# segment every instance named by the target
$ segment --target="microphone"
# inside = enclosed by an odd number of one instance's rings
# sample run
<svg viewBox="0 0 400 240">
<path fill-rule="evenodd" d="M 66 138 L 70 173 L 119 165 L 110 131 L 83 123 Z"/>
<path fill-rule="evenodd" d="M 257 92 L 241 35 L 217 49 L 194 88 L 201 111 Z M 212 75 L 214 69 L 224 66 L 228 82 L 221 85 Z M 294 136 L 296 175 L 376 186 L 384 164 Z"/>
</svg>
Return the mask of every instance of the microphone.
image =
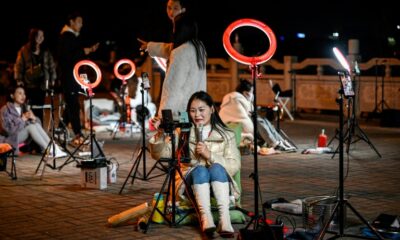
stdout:
<svg viewBox="0 0 400 240">
<path fill-rule="evenodd" d="M 196 126 L 196 138 L 197 142 L 203 142 L 203 124 L 200 124 Z"/>
<path fill-rule="evenodd" d="M 31 109 L 31 104 L 30 106 L 29 101 L 28 99 L 25 103 L 25 104 L 22 105 L 21 110 L 22 108 L 22 113 L 25 113 L 30 111 Z"/>
<path fill-rule="evenodd" d="M 150 82 L 148 77 L 148 73 L 146 72 L 142 72 L 141 76 L 142 78 L 143 89 L 147 89 L 146 90 L 150 89 Z"/>
</svg>

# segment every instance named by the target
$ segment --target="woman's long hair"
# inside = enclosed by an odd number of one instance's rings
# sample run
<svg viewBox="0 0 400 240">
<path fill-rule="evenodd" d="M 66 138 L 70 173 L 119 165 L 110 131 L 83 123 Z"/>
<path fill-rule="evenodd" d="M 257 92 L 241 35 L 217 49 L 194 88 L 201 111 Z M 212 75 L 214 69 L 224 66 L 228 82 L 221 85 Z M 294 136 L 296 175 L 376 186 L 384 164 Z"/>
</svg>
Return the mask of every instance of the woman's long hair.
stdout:
<svg viewBox="0 0 400 240">
<path fill-rule="evenodd" d="M 211 126 L 211 130 L 215 130 L 222 135 L 225 139 L 227 138 L 226 131 L 233 131 L 228 127 L 227 127 L 221 119 L 216 109 L 215 103 L 214 102 L 211 96 L 207 93 L 203 91 L 198 91 L 193 94 L 190 98 L 187 105 L 187 110 L 185 110 L 189 113 L 190 111 L 190 107 L 193 101 L 195 100 L 199 100 L 205 102 L 208 106 L 214 110 L 211 115 L 210 122 Z M 191 119 L 190 114 L 189 115 L 190 121 L 193 125 L 194 122 L 192 118 Z"/>
<path fill-rule="evenodd" d="M 207 55 L 205 47 L 201 40 L 198 39 L 198 27 L 197 23 L 193 17 L 185 13 L 183 13 L 176 16 L 174 21 L 173 46 L 174 49 L 187 42 L 191 42 L 195 48 L 196 52 L 197 64 L 200 69 L 205 69 L 207 61 Z"/>
</svg>

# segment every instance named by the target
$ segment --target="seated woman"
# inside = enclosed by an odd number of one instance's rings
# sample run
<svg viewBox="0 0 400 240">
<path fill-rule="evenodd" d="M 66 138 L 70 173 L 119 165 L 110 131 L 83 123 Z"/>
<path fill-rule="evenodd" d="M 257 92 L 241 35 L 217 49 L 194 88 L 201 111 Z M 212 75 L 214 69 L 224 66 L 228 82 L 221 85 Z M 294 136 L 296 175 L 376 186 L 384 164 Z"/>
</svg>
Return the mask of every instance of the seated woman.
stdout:
<svg viewBox="0 0 400 240">
<path fill-rule="evenodd" d="M 0 110 L 0 142 L 9 143 L 15 150 L 17 155 L 19 152 L 18 145 L 31 137 L 35 143 L 37 143 L 43 151 L 46 149 L 50 141 L 49 137 L 42 127 L 40 120 L 35 116 L 31 110 L 28 110 L 25 103 L 26 99 L 25 91 L 22 86 L 18 86 L 11 89 L 8 101 Z M 64 157 L 68 155 L 60 149 L 59 146 L 55 145 L 55 157 Z M 49 152 L 49 156 L 53 156 L 52 146 Z"/>
<path fill-rule="evenodd" d="M 253 105 L 252 101 L 253 97 L 253 84 L 246 80 L 242 79 L 237 87 L 235 92 L 231 92 L 224 96 L 220 108 L 219 115 L 224 123 L 233 122 L 237 122 L 242 123 L 243 128 L 242 137 L 247 138 L 251 141 L 254 141 L 254 127 L 251 115 L 253 109 Z M 285 151 L 295 151 L 296 148 L 293 146 L 279 134 L 271 123 L 265 118 L 257 117 L 257 124 L 258 133 L 267 146 L 276 150 Z"/>
<path fill-rule="evenodd" d="M 187 107 L 189 114 L 189 119 L 192 124 L 187 141 L 189 145 L 190 159 L 187 163 L 181 163 L 180 167 L 187 184 L 192 187 L 195 200 L 197 204 L 200 216 L 201 228 L 204 233 L 208 234 L 213 234 L 216 229 L 211 212 L 210 191 L 210 185 L 218 205 L 219 215 L 219 221 L 217 230 L 222 237 L 234 237 L 234 230 L 231 224 L 229 211 L 230 199 L 230 191 L 237 201 L 240 195 L 240 190 L 231 178 L 241 169 L 241 160 L 239 151 L 236 144 L 234 132 L 227 127 L 221 120 L 217 112 L 213 101 L 210 95 L 203 91 L 199 91 L 194 93 L 190 98 Z M 150 151 L 153 158 L 157 160 L 161 158 L 171 158 L 171 144 L 165 136 L 164 132 L 160 127 L 157 133 L 150 140 Z M 176 182 L 177 198 L 187 199 L 184 193 L 185 185 L 182 179 L 177 178 Z M 157 127 L 160 123 L 159 119 L 153 124 Z M 202 136 L 196 138 L 196 132 Z M 199 130 L 201 125 L 202 131 Z"/>
</svg>

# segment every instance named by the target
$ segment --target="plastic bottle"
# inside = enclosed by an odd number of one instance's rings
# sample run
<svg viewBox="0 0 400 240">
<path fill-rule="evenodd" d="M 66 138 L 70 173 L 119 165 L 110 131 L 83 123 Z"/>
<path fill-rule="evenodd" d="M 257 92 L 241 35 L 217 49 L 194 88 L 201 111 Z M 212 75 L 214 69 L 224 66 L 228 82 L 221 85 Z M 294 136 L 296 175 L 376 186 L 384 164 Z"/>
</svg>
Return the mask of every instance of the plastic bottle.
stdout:
<svg viewBox="0 0 400 240">
<path fill-rule="evenodd" d="M 164 199 L 162 194 L 160 195 L 160 193 L 155 193 L 153 198 L 152 205 L 155 209 L 156 208 L 152 217 L 152 221 L 156 223 L 162 223 L 164 222 L 164 218 L 163 217 L 160 213 L 160 212 L 163 213 L 164 211 Z M 159 199 L 157 207 L 155 206 L 158 196 L 160 196 L 160 199 Z M 159 211 L 156 210 L 158 209 Z"/>
<path fill-rule="evenodd" d="M 327 135 L 325 135 L 325 131 L 323 128 L 322 131 L 318 138 L 318 147 L 327 147 Z"/>
</svg>

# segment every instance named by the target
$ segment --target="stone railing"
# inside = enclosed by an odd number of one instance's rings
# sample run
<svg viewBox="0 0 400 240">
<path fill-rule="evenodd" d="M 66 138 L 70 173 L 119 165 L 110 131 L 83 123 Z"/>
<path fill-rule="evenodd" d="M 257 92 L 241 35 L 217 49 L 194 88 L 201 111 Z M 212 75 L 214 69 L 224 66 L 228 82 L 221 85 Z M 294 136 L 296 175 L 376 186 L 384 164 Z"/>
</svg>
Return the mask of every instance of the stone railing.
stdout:
<svg viewBox="0 0 400 240">
<path fill-rule="evenodd" d="M 291 110 L 311 109 L 316 110 L 338 110 L 338 106 L 336 100 L 340 86 L 338 72 L 341 68 L 336 59 L 309 58 L 299 62 L 296 61 L 296 57 L 286 56 L 282 62 L 272 59 L 260 66 L 259 71 L 261 74 L 257 79 L 257 103 L 261 105 L 267 105 L 273 103 L 274 94 L 271 89 L 269 80 L 279 84 L 282 90 L 293 89 L 294 93 L 291 103 Z M 356 97 L 358 112 L 373 112 L 376 106 L 381 109 L 383 99 L 384 109 L 400 109 L 400 60 L 393 58 L 374 58 L 364 62 L 358 63 L 361 74 L 355 77 Z M 227 93 L 233 91 L 241 78 L 252 79 L 249 67 L 238 63 L 231 59 L 215 58 L 210 58 L 208 61 L 208 91 L 218 103 L 221 101 L 223 96 Z M 154 84 L 153 85 L 152 94 L 156 100 L 161 89 L 157 88 L 159 81 L 160 75 L 157 71 L 152 71 Z M 147 69 L 157 69 L 152 65 L 152 61 L 147 61 Z"/>
</svg>

